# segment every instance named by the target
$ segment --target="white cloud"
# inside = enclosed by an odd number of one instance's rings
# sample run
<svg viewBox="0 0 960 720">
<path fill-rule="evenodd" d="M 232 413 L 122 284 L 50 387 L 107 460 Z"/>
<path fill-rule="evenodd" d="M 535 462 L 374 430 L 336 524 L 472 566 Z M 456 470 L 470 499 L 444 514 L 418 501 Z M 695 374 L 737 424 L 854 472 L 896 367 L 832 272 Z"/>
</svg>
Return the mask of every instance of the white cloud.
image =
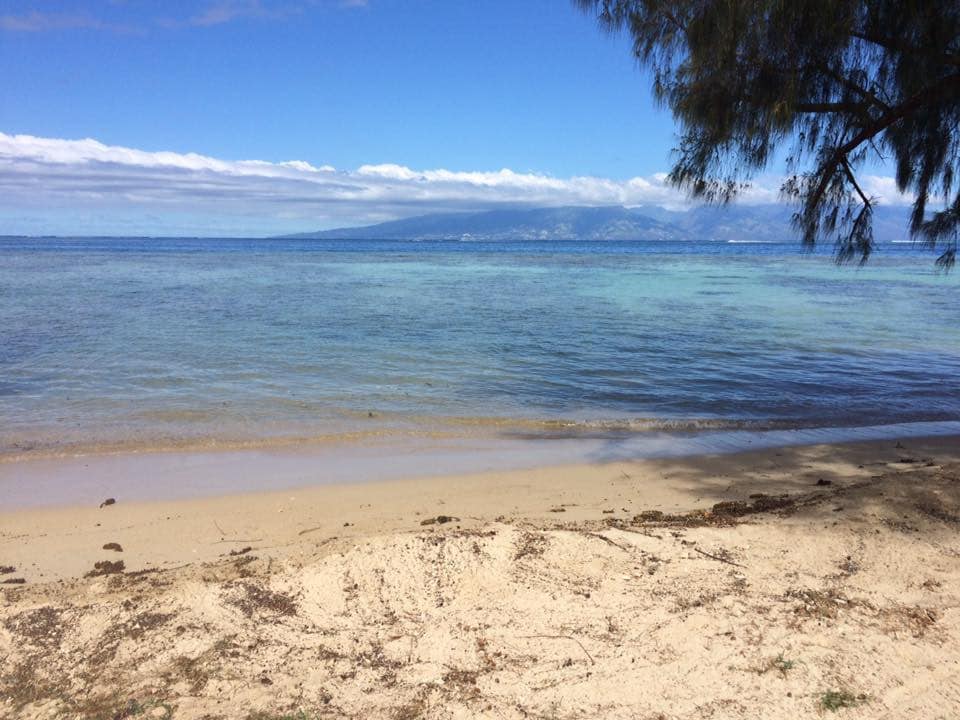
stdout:
<svg viewBox="0 0 960 720">
<path fill-rule="evenodd" d="M 34 11 L 23 14 L 6 14 L 0 15 L 0 31 L 35 33 L 40 32 L 81 29 L 86 30 L 102 30 L 107 29 L 124 30 L 125 28 L 108 24 L 86 14 L 72 13 L 46 13 Z"/>
<path fill-rule="evenodd" d="M 187 20 L 188 25 L 207 26 L 223 24 L 242 17 L 256 16 L 264 12 L 259 0 L 248 0 L 244 1 L 230 0 L 221 0 L 198 14 L 191 17 Z"/>
<path fill-rule="evenodd" d="M 545 174 L 504 169 L 491 171 L 416 170 L 397 164 L 364 165 L 351 171 L 295 160 L 274 163 L 260 160 L 224 160 L 194 153 L 156 152 L 108 145 L 93 139 L 69 140 L 0 133 L 0 208 L 8 214 L 32 208 L 39 216 L 46 211 L 100 212 L 117 215 L 126 213 L 181 214 L 207 218 L 210 231 L 247 222 L 265 232 L 306 230 L 372 222 L 432 212 L 478 210 L 500 206 L 625 205 L 655 205 L 676 209 L 686 205 L 683 195 L 668 185 L 664 174 L 620 180 L 589 176 L 560 178 Z M 748 203 L 776 202 L 778 182 L 772 179 L 747 192 L 742 201 Z M 885 199 L 898 197 L 891 179 L 871 176 L 867 181 L 871 192 Z M 3 227 L 0 220 L 0 233 L 19 231 L 15 228 Z"/>
<path fill-rule="evenodd" d="M 879 198 L 883 204 L 896 205 L 911 205 L 914 201 L 916 196 L 912 193 L 899 193 L 894 177 L 873 175 L 866 175 L 858 179 L 861 185 L 868 196 Z"/>
<path fill-rule="evenodd" d="M 114 8 L 110 16 L 130 17 L 128 22 L 112 22 L 86 12 L 47 12 L 32 10 L 28 12 L 0 14 L 0 32 L 29 33 L 80 30 L 105 31 L 128 34 L 141 34 L 152 28 L 175 29 L 188 27 L 207 28 L 226 24 L 241 20 L 284 20 L 301 14 L 313 7 L 328 5 L 343 8 L 361 8 L 367 6 L 367 0 L 208 0 L 194 3 L 193 12 L 176 16 L 164 15 L 160 17 L 138 17 L 123 8 L 124 2 L 113 2 Z"/>
</svg>

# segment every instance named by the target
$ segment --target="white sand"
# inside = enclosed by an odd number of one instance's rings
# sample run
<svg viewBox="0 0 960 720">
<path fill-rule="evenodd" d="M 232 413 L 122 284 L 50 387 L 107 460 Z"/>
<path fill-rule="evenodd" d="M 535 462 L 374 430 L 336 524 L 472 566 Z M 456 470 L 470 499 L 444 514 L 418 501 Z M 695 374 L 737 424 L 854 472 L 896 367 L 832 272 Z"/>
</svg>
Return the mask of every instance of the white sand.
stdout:
<svg viewBox="0 0 960 720">
<path fill-rule="evenodd" d="M 131 717 L 141 711 L 155 717 L 560 718 L 821 718 L 832 703 L 848 718 L 949 718 L 960 708 L 960 443 L 953 438 L 782 449 L 735 455 L 555 468 L 156 503 L 117 502 L 107 507 L 26 510 L 0 514 L 0 564 L 17 568 L 0 579 L 23 578 L 27 583 L 0 589 L 0 717 Z M 759 493 L 791 497 L 786 508 L 734 518 L 711 506 Z M 81 575 L 102 560 L 123 560 L 127 572 L 86 578 Z M 668 521 L 637 518 L 645 510 L 678 514 L 707 510 Z M 421 525 L 440 514 L 459 518 L 444 524 Z M 115 541 L 123 552 L 102 549 Z"/>
</svg>

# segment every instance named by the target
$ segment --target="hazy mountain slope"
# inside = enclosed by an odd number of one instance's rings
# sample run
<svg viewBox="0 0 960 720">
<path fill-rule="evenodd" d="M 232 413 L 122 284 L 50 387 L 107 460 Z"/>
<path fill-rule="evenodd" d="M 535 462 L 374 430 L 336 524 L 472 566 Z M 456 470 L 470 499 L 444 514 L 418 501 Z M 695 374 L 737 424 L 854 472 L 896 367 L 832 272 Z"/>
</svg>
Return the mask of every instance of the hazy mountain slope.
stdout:
<svg viewBox="0 0 960 720">
<path fill-rule="evenodd" d="M 476 213 L 433 214 L 358 228 L 348 228 L 300 234 L 287 237 L 326 239 L 408 239 L 431 240 L 449 239 L 464 240 L 676 240 L 687 239 L 684 230 L 621 207 L 562 207 L 548 208 L 498 210 Z"/>
<path fill-rule="evenodd" d="M 657 207 L 571 207 L 493 210 L 484 212 L 432 214 L 361 227 L 343 228 L 283 236 L 300 239 L 447 240 L 501 241 L 510 240 L 635 240 L 744 241 L 787 242 L 800 239 L 790 223 L 792 208 L 779 204 L 755 206 L 697 206 L 685 211 L 672 211 Z M 907 238 L 908 208 L 881 206 L 875 210 L 875 238 L 880 243 Z"/>
</svg>

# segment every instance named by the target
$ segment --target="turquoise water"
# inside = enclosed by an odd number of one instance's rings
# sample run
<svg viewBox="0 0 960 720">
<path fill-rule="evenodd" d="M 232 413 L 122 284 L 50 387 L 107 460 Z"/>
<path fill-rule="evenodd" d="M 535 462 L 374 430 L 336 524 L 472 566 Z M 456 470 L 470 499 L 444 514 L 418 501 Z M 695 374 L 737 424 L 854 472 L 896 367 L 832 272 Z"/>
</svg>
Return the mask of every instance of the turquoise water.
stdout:
<svg viewBox="0 0 960 720">
<path fill-rule="evenodd" d="M 0 238 L 0 455 L 15 456 L 121 448 L 198 447 L 409 436 L 426 438 L 481 434 L 517 437 L 624 435 L 667 429 L 686 432 L 731 428 L 851 427 L 960 418 L 960 332 L 957 321 L 959 276 L 936 274 L 931 256 L 904 245 L 883 248 L 865 268 L 836 267 L 828 254 L 803 255 L 796 244 L 343 242 L 302 241 Z"/>
</svg>

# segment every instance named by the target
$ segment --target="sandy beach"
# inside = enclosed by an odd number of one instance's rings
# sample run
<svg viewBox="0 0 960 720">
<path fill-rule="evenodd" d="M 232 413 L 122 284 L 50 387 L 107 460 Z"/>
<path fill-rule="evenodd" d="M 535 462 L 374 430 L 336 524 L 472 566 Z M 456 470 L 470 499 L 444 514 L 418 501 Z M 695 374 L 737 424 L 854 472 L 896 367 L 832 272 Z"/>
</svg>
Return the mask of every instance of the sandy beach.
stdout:
<svg viewBox="0 0 960 720">
<path fill-rule="evenodd" d="M 731 455 L 559 467 L 160 502 L 128 502 L 120 495 L 101 506 L 22 509 L 0 515 L 0 717 L 11 718 L 583 718 L 812 718 L 837 713 L 850 718 L 948 718 L 960 702 L 960 441 L 952 437 L 772 449 Z"/>
</svg>

